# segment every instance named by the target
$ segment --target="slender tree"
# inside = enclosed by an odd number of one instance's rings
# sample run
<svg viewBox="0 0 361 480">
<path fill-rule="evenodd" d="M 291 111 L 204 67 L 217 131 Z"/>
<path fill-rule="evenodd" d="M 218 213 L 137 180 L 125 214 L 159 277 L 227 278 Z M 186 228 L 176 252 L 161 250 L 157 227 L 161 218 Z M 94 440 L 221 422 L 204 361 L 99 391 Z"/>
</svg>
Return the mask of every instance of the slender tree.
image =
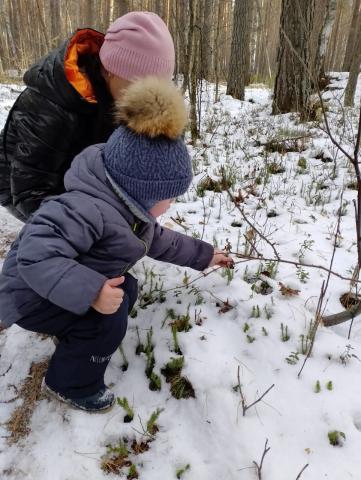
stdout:
<svg viewBox="0 0 361 480">
<path fill-rule="evenodd" d="M 308 118 L 309 102 L 311 91 L 311 77 L 310 73 L 312 69 L 310 57 L 310 38 L 313 25 L 313 20 L 315 0 L 282 0 L 282 7 L 280 31 L 280 38 L 278 50 L 278 70 L 275 83 L 273 104 L 272 111 L 273 114 L 295 111 L 299 111 L 302 119 Z"/>
<path fill-rule="evenodd" d="M 358 77 L 360 69 L 361 59 L 361 15 L 358 17 L 357 32 L 354 43 L 354 47 L 350 69 L 349 77 L 345 92 L 344 103 L 345 106 L 353 106 L 356 87 Z"/>
<path fill-rule="evenodd" d="M 210 80 L 210 75 L 212 67 L 212 44 L 211 40 L 212 30 L 212 17 L 214 0 L 205 0 L 204 4 L 202 24 L 201 31 L 200 57 L 200 77 L 205 79 Z"/>
<path fill-rule="evenodd" d="M 244 100 L 245 96 L 245 87 L 248 76 L 249 78 L 250 54 L 250 41 L 252 10 L 252 0 L 235 0 L 233 18 L 233 28 L 231 50 L 227 87 L 227 93 L 240 100 Z"/>
<path fill-rule="evenodd" d="M 361 4 L 361 0 L 354 0 L 353 6 L 352 13 L 351 23 L 347 40 L 346 49 L 343 63 L 342 68 L 343 71 L 350 71 L 353 56 L 354 52 L 354 46 L 357 33 L 357 27 L 359 24 L 359 20 Z"/>
<path fill-rule="evenodd" d="M 336 15 L 337 0 L 327 0 L 325 6 L 323 20 L 321 23 L 321 28 L 319 28 L 318 39 L 315 58 L 314 61 L 314 77 L 318 82 L 320 86 L 323 84 L 325 75 L 325 63 L 326 51 L 327 47 L 331 34 Z"/>
</svg>

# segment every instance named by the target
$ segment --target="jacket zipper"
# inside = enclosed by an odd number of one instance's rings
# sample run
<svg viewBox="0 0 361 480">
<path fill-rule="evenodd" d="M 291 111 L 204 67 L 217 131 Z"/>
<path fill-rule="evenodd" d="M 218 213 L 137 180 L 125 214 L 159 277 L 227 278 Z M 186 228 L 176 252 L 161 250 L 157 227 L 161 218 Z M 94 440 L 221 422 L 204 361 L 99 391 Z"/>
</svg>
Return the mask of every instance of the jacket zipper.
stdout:
<svg viewBox="0 0 361 480">
<path fill-rule="evenodd" d="M 136 262 L 127 264 L 127 265 L 119 275 L 121 275 L 124 273 L 125 273 L 131 268 L 140 260 L 146 256 L 149 250 L 149 249 L 145 241 L 138 237 L 137 237 L 139 241 L 143 244 L 144 248 L 144 253 Z M 137 222 L 133 225 L 132 230 L 134 233 L 135 235 L 139 224 Z"/>
</svg>

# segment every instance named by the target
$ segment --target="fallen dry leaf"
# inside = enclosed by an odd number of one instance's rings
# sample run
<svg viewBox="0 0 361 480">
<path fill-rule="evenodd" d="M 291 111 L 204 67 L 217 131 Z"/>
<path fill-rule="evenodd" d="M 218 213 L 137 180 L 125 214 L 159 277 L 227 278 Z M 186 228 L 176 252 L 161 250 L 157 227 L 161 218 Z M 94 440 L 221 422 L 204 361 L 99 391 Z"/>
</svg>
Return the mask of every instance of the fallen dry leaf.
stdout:
<svg viewBox="0 0 361 480">
<path fill-rule="evenodd" d="M 280 291 L 282 295 L 289 297 L 296 296 L 299 294 L 300 290 L 294 289 L 293 289 L 290 287 L 285 285 L 281 282 L 279 282 Z"/>
</svg>

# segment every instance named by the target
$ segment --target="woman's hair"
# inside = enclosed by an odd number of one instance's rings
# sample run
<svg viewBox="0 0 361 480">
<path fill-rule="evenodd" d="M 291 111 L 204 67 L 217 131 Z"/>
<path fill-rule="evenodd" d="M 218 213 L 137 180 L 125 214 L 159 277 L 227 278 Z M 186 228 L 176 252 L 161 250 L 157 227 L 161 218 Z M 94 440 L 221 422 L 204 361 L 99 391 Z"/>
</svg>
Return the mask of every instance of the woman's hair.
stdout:
<svg viewBox="0 0 361 480">
<path fill-rule="evenodd" d="M 113 131 L 115 127 L 113 116 L 113 99 L 108 89 L 106 82 L 101 73 L 101 63 L 98 55 L 85 54 L 78 57 L 78 67 L 84 69 L 91 83 L 96 98 L 98 103 L 97 116 L 94 125 L 93 138 L 95 143 L 105 142 Z"/>
</svg>

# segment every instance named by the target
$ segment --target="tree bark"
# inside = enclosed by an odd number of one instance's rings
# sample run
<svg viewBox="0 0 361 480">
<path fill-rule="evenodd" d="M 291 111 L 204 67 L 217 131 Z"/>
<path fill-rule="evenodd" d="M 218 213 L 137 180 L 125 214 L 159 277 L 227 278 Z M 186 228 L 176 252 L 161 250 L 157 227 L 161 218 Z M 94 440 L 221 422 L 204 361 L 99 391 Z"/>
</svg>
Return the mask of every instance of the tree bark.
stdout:
<svg viewBox="0 0 361 480">
<path fill-rule="evenodd" d="M 234 8 L 233 25 L 232 39 L 227 88 L 227 93 L 237 99 L 244 100 L 245 96 L 245 88 L 246 82 L 249 77 L 250 57 L 250 41 L 252 10 L 252 4 L 251 0 L 235 0 Z"/>
<path fill-rule="evenodd" d="M 60 11 L 61 3 L 59 0 L 51 0 L 49 5 L 50 9 L 50 40 L 51 48 L 55 48 L 59 44 L 61 28 L 61 15 Z"/>
<path fill-rule="evenodd" d="M 216 31 L 216 32 L 214 40 L 214 67 L 215 89 L 215 97 L 214 101 L 218 103 L 219 97 L 218 93 L 219 91 L 219 63 L 220 65 L 219 58 L 219 43 L 221 23 L 221 19 L 222 7 L 221 0 L 218 0 L 217 18 Z"/>
<path fill-rule="evenodd" d="M 355 38 L 354 47 L 348 82 L 345 91 L 344 106 L 347 107 L 353 106 L 354 102 L 354 98 L 358 76 L 359 75 L 361 60 L 361 15 L 359 15 L 359 19 L 357 26 L 357 34 Z"/>
<path fill-rule="evenodd" d="M 130 11 L 129 7 L 129 3 L 128 0 L 113 0 L 113 20 L 129 12 Z"/>
<path fill-rule="evenodd" d="M 196 54 L 198 53 L 199 37 L 199 32 L 196 28 L 197 15 L 196 15 L 198 3 L 199 0 L 189 0 L 189 16 L 188 49 L 189 62 L 188 65 L 188 74 L 189 78 L 188 82 L 190 98 L 190 130 L 193 143 L 199 136 L 197 117 L 197 93 L 198 67 L 197 69 L 198 61 Z"/>
<path fill-rule="evenodd" d="M 318 39 L 317 49 L 315 59 L 314 68 L 314 72 L 315 80 L 316 78 L 321 86 L 322 80 L 325 75 L 325 59 L 327 46 L 332 32 L 332 30 L 336 15 L 337 4 L 337 0 L 327 0 L 325 8 L 324 16 L 322 24 L 322 27 L 319 32 Z"/>
<path fill-rule="evenodd" d="M 312 69 L 310 57 L 310 38 L 313 25 L 314 5 L 314 0 L 282 0 L 282 7 L 280 33 L 280 41 L 278 51 L 278 70 L 275 83 L 273 104 L 272 109 L 272 114 L 284 113 L 295 111 L 300 112 L 301 120 L 307 119 L 309 110 L 309 101 L 311 93 L 311 82 L 310 73 Z"/>
<path fill-rule="evenodd" d="M 200 72 L 200 77 L 209 80 L 211 71 L 212 63 L 212 45 L 211 38 L 212 24 L 213 0 L 205 0 L 204 11 L 201 33 L 201 45 Z"/>
<path fill-rule="evenodd" d="M 360 10 L 361 4 L 361 0 L 354 0 L 353 8 L 353 12 L 351 22 L 349 33 L 347 41 L 346 50 L 342 67 L 342 71 L 350 71 L 353 55 L 354 49 L 354 45 L 357 33 L 357 26 L 359 23 Z"/>
</svg>

